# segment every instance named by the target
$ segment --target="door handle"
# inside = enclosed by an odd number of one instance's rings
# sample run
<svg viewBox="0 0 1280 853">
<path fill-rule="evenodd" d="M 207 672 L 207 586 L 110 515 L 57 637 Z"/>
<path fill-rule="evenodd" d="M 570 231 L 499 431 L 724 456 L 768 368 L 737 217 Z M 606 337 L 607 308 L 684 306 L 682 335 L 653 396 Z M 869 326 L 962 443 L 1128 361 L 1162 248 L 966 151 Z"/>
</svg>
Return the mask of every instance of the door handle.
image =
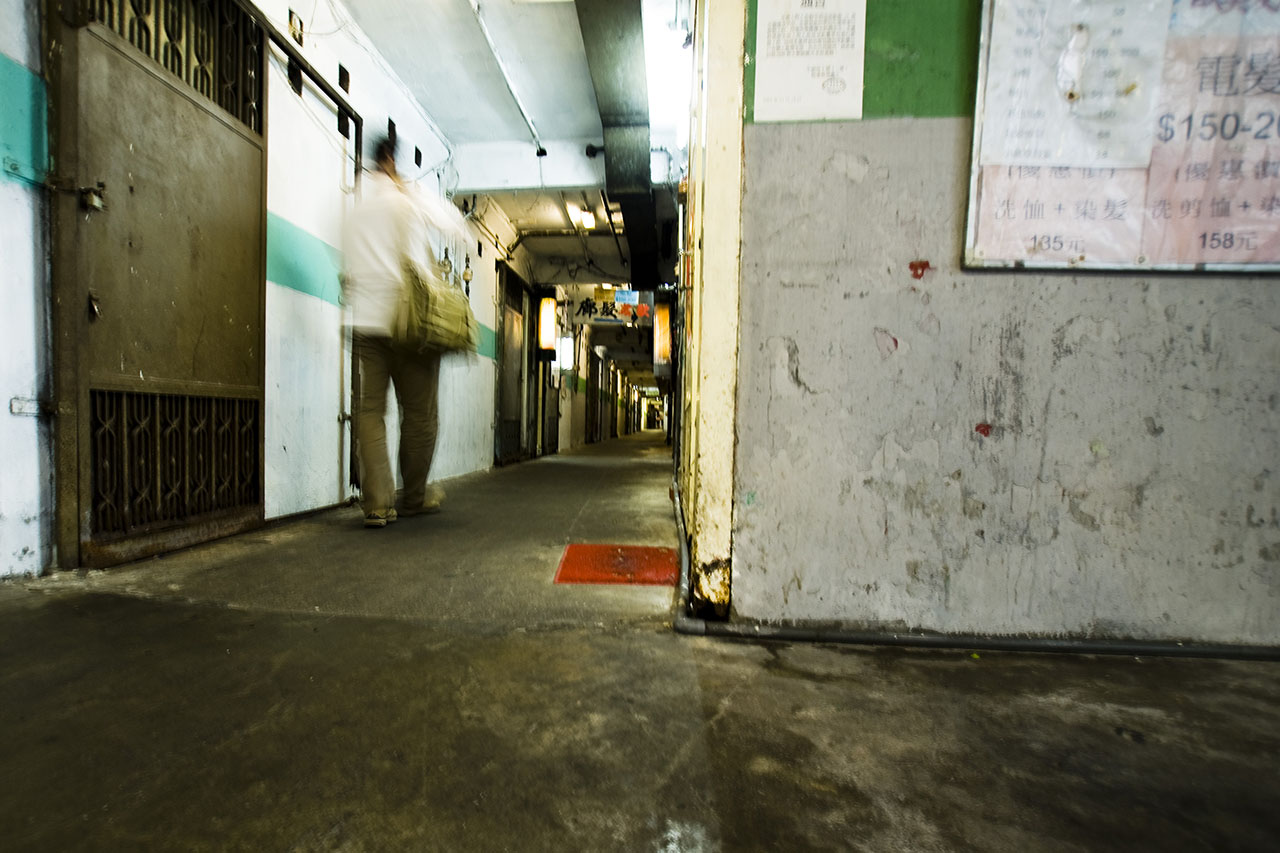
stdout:
<svg viewBox="0 0 1280 853">
<path fill-rule="evenodd" d="M 91 290 L 88 295 L 88 313 L 90 321 L 94 321 L 100 318 L 102 314 L 98 295 Z"/>
</svg>

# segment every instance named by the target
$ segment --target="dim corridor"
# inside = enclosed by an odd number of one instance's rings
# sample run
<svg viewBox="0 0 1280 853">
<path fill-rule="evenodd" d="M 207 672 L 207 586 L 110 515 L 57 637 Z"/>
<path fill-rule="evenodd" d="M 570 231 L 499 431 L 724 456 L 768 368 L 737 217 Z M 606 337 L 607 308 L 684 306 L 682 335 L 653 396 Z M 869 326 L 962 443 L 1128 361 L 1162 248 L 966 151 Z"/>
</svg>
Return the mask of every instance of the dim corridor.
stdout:
<svg viewBox="0 0 1280 853">
<path fill-rule="evenodd" d="M 0 749 L 4 757 L 0 833 L 6 850 L 679 851 L 752 850 L 975 851 L 1270 850 L 1280 833 L 1280 665 L 1268 662 L 1023 654 L 722 641 L 673 633 L 671 587 L 553 584 L 566 544 L 679 546 L 669 493 L 671 459 L 660 433 L 646 433 L 446 482 L 444 511 L 368 531 L 354 506 L 275 523 L 252 533 L 107 571 L 11 581 L 0 586 Z"/>
</svg>

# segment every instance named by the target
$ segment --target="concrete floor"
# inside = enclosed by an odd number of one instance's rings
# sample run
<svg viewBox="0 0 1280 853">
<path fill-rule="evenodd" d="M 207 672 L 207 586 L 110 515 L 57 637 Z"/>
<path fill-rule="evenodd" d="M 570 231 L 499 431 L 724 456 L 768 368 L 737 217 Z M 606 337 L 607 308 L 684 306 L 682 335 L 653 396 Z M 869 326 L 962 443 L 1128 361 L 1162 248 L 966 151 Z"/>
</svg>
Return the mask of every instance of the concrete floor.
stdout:
<svg viewBox="0 0 1280 853">
<path fill-rule="evenodd" d="M 1275 850 L 1280 827 L 1280 664 L 749 643 L 677 636 L 670 630 L 671 589 L 552 585 L 559 554 L 568 542 L 674 545 L 667 448 L 643 436 L 452 481 L 444 512 L 366 532 L 355 509 L 338 510 L 116 570 L 0 584 L 0 842 L 6 850 L 811 850 L 936 851 Z"/>
</svg>

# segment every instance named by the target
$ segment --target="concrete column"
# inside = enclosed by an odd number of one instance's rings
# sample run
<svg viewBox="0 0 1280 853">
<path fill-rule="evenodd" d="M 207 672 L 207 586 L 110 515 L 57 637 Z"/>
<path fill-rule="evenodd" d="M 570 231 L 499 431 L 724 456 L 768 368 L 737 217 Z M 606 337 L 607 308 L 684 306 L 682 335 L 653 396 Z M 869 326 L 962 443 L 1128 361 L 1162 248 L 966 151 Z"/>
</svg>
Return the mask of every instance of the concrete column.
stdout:
<svg viewBox="0 0 1280 853">
<path fill-rule="evenodd" d="M 688 366 L 694 401 L 688 462 L 692 465 L 691 526 L 695 598 L 723 610 L 729 606 L 729 572 L 732 553 L 732 509 L 737 366 L 742 184 L 743 56 L 746 19 L 745 4 L 701 0 L 695 25 L 700 46 L 701 85 L 693 147 L 700 160 L 696 175 L 693 233 L 695 250 L 692 288 L 694 355 Z"/>
</svg>

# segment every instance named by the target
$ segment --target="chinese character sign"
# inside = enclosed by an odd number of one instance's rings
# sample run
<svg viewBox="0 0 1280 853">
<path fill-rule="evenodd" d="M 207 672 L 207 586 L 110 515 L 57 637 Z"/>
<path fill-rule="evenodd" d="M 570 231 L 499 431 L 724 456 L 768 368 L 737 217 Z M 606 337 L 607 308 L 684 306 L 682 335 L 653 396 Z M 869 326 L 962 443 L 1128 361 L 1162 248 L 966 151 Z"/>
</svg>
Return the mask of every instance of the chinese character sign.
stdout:
<svg viewBox="0 0 1280 853">
<path fill-rule="evenodd" d="M 608 290 L 593 288 L 574 288 L 568 292 L 570 309 L 569 316 L 571 325 L 592 325 L 603 324 L 626 325 L 651 325 L 653 321 L 653 293 L 627 290 Z"/>
<path fill-rule="evenodd" d="M 991 0 L 988 4 L 989 43 L 971 198 L 967 261 L 975 265 L 1089 266 L 1112 267 L 1275 266 L 1280 260 L 1280 0 L 1155 0 L 1072 3 L 1052 15 L 1041 0 Z M 1015 91 L 1007 77 L 1010 62 L 994 58 L 1011 45 L 1014 54 L 1028 50 L 1018 26 L 1040 33 L 1046 43 L 1060 44 L 1084 32 L 1071 67 L 1086 84 L 1074 90 L 1060 77 Z M 1150 90 L 1141 109 L 1133 108 L 1109 131 L 1095 110 L 1061 121 L 1013 121 L 1011 115 L 1036 112 L 1043 101 L 1064 102 L 1063 85 L 1085 102 L 1095 90 L 1099 101 L 1122 99 L 1132 85 Z M 1111 64 L 1117 50 L 1144 57 L 1158 43 L 1161 57 L 1156 78 L 1144 78 L 1121 62 Z M 1155 20 L 1168 21 L 1162 29 L 1129 17 L 1132 9 L 1157 5 Z M 1016 22 L 1011 40 L 1002 41 L 995 26 L 1004 18 Z M 1074 154 L 1057 154 L 1056 144 L 1069 137 Z M 1095 33 L 1113 18 L 1110 43 Z M 1020 137 L 1029 128 L 1043 135 Z"/>
</svg>

